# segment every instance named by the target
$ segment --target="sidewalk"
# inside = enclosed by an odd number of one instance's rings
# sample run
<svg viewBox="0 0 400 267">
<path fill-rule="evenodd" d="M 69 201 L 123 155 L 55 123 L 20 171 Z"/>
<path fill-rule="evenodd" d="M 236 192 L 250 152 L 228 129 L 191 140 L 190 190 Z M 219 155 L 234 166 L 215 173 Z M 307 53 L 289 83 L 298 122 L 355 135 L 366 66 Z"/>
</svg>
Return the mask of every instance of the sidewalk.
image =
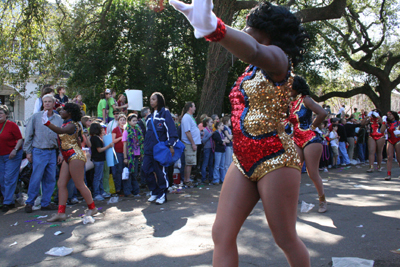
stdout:
<svg viewBox="0 0 400 267">
<path fill-rule="evenodd" d="M 147 203 L 145 197 L 138 199 L 126 198 L 115 204 L 108 205 L 106 201 L 96 202 L 101 212 L 94 224 L 83 225 L 79 217 L 85 208 L 84 202 L 67 208 L 67 213 L 72 215 L 66 222 L 53 224 L 39 224 L 32 215 L 50 215 L 51 212 L 37 211 L 28 215 L 21 206 L 17 211 L 0 214 L 0 266 L 174 266 L 212 266 L 213 243 L 211 237 L 211 229 L 215 216 L 221 186 L 208 185 L 200 188 L 186 189 L 180 194 L 170 194 L 167 203 L 161 206 Z M 299 202 L 304 201 L 316 205 L 309 213 L 300 213 L 300 203 L 299 208 L 297 228 L 310 253 L 312 266 L 332 266 L 332 257 L 357 257 L 376 261 L 374 266 L 400 266 L 400 255 L 389 251 L 400 248 L 400 179 L 394 178 L 390 181 L 383 181 L 386 172 L 366 173 L 367 166 L 359 168 L 353 166 L 348 169 L 337 169 L 320 173 L 324 183 L 328 206 L 328 212 L 322 215 L 317 212 L 318 201 L 316 191 L 307 174 L 302 174 Z M 240 266 L 288 266 L 284 255 L 274 242 L 266 222 L 261 202 L 259 202 L 243 226 L 238 238 Z M 62 246 L 75 249 L 71 255 L 58 258 L 43 254 L 52 248 Z M 394 177 L 400 176 L 400 170 L 397 166 L 392 171 Z M 62 231 L 63 235 L 55 236 L 55 231 Z M 14 241 L 18 244 L 9 247 Z"/>
</svg>

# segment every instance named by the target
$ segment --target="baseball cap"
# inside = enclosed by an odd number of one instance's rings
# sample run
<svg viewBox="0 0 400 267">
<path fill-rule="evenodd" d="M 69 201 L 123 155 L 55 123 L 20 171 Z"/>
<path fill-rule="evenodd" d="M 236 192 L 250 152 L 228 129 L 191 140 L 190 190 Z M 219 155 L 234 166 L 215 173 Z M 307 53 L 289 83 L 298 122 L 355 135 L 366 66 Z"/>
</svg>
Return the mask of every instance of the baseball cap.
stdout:
<svg viewBox="0 0 400 267">
<path fill-rule="evenodd" d="M 107 93 L 110 94 L 111 94 L 111 90 L 110 89 L 106 89 L 105 91 L 106 95 Z"/>
</svg>

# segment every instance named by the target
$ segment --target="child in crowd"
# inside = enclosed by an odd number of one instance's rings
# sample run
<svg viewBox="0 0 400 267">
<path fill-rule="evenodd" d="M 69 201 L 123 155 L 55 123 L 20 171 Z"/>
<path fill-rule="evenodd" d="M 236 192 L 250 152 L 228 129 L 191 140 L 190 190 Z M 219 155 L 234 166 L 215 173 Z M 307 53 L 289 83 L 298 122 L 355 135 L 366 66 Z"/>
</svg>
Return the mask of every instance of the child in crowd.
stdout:
<svg viewBox="0 0 400 267">
<path fill-rule="evenodd" d="M 217 185 L 224 182 L 225 174 L 225 170 L 224 166 L 225 162 L 225 156 L 226 144 L 230 141 L 225 136 L 223 132 L 224 128 L 224 124 L 219 121 L 214 125 L 216 129 L 217 130 L 213 133 L 212 138 L 215 144 L 215 155 L 214 153 L 215 159 L 214 167 L 213 180 L 213 185 Z"/>
<path fill-rule="evenodd" d="M 104 128 L 98 123 L 92 123 L 90 127 L 90 134 L 91 136 L 90 141 L 92 145 L 91 148 L 92 160 L 94 164 L 94 169 L 93 190 L 94 200 L 99 201 L 104 200 L 104 196 L 105 194 L 103 186 L 103 173 L 104 163 L 106 159 L 105 156 L 105 151 L 109 148 L 113 147 L 115 143 L 111 142 L 109 145 L 105 146 L 102 138 L 104 136 L 105 132 Z"/>
<path fill-rule="evenodd" d="M 324 121 L 320 126 L 321 136 L 323 140 L 322 142 L 323 148 L 322 154 L 321 156 L 320 167 L 324 172 L 328 172 L 328 170 L 327 168 L 329 164 L 330 153 L 329 144 L 328 146 L 329 133 L 326 127 L 327 127 L 327 121 Z"/>
<path fill-rule="evenodd" d="M 118 161 L 112 168 L 112 172 L 116 193 L 116 194 L 120 195 L 124 194 L 126 197 L 130 196 L 130 192 L 129 188 L 122 188 L 122 174 L 124 166 L 124 152 L 123 148 L 124 144 L 122 141 L 123 137 L 123 133 L 125 132 L 126 118 L 125 114 L 120 113 L 116 119 L 117 125 L 112 131 L 112 139 L 115 146 L 115 150 Z"/>
<path fill-rule="evenodd" d="M 141 130 L 139 125 L 137 124 L 138 118 L 136 114 L 130 114 L 128 117 L 128 123 L 122 137 L 122 141 L 124 144 L 123 148 L 124 160 L 124 164 L 128 167 L 129 171 L 129 180 L 123 180 L 124 191 L 126 186 L 129 190 L 135 197 L 139 196 L 140 189 L 139 188 L 139 184 L 137 178 L 139 175 L 139 165 L 143 161 L 144 149 L 143 145 L 144 141 L 144 137 Z"/>
<path fill-rule="evenodd" d="M 332 150 L 332 166 L 335 168 L 337 168 L 338 151 L 339 143 L 339 137 L 337 133 L 338 125 L 332 125 L 332 130 L 329 135 L 330 143 Z"/>
</svg>

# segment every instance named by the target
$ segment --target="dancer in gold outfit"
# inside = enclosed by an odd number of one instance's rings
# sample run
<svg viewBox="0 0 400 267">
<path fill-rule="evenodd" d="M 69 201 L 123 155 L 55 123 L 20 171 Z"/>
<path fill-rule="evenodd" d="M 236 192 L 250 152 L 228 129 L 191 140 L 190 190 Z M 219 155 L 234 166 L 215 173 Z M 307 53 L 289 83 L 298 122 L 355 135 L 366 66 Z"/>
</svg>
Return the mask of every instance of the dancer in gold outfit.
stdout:
<svg viewBox="0 0 400 267">
<path fill-rule="evenodd" d="M 59 204 L 58 213 L 53 215 L 48 221 L 50 222 L 66 220 L 66 216 L 65 212 L 68 195 L 67 184 L 72 177 L 76 187 L 84 198 L 88 206 L 88 210 L 86 212 L 85 216 L 91 216 L 97 213 L 97 208 L 96 208 L 90 191 L 84 183 L 84 168 L 86 161 L 86 157 L 81 148 L 81 143 L 79 135 L 81 131 L 81 128 L 77 121 L 80 121 L 81 115 L 80 107 L 76 104 L 72 103 L 67 103 L 60 112 L 60 115 L 64 122 L 61 128 L 51 124 L 47 117 L 47 112 L 43 113 L 42 122 L 59 136 L 59 147 L 64 160 L 61 167 L 58 183 L 59 197 Z"/>
<path fill-rule="evenodd" d="M 193 4 L 186 4 L 177 0 L 170 0 L 170 4 L 185 15 L 194 28 L 195 37 L 217 42 L 238 58 L 250 64 L 243 75 L 237 80 L 229 95 L 232 108 L 232 116 L 234 160 L 226 174 L 219 200 L 216 217 L 212 232 L 214 244 L 213 266 L 238 266 L 237 236 L 244 222 L 256 204 L 261 198 L 269 225 L 276 243 L 283 250 L 290 266 L 311 266 L 307 249 L 298 236 L 296 230 L 297 206 L 300 182 L 300 160 L 295 149 L 293 141 L 285 133 L 282 121 L 286 118 L 286 113 L 289 102 L 293 78 L 292 67 L 302 60 L 305 42 L 308 37 L 297 18 L 286 8 L 265 2 L 252 9 L 247 17 L 245 28 L 241 31 L 228 27 L 212 12 L 213 4 L 211 0 L 193 0 Z"/>
</svg>

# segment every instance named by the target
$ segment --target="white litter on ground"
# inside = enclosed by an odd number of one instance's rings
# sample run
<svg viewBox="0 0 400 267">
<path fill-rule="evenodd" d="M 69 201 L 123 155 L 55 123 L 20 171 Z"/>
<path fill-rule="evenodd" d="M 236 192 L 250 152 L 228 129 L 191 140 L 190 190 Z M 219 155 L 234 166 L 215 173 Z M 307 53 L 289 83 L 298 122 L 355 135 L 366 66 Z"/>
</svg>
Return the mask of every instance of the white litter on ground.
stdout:
<svg viewBox="0 0 400 267">
<path fill-rule="evenodd" d="M 372 260 L 363 259 L 354 257 L 332 257 L 332 261 L 333 263 L 332 267 L 373 267 L 374 261 Z"/>
</svg>

